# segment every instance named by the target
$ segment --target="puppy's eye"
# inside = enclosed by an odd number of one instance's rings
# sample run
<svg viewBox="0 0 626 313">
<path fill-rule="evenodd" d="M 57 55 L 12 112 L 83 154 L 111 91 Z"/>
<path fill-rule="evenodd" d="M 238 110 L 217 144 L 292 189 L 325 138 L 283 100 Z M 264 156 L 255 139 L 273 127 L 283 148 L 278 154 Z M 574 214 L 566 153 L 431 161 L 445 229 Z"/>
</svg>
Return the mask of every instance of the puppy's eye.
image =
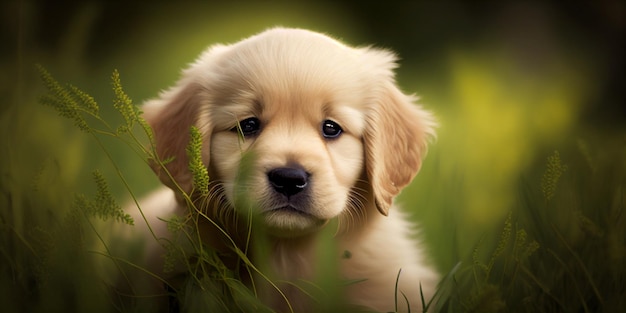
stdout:
<svg viewBox="0 0 626 313">
<path fill-rule="evenodd" d="M 231 131 L 236 132 L 240 129 L 243 136 L 250 136 L 254 135 L 258 133 L 260 129 L 260 122 L 258 118 L 252 117 L 240 121 L 238 126 L 232 128 Z"/>
<path fill-rule="evenodd" d="M 339 124 L 331 120 L 325 120 L 322 124 L 322 133 L 325 138 L 329 138 L 329 139 L 338 137 L 342 132 L 343 131 Z"/>
</svg>

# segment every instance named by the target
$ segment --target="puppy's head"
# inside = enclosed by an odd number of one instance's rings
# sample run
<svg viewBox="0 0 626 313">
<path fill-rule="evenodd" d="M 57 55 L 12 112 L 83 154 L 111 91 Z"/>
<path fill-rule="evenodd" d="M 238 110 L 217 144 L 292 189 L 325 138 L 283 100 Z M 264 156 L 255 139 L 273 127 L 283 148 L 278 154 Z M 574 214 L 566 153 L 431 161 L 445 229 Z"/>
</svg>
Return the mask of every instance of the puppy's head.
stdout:
<svg viewBox="0 0 626 313">
<path fill-rule="evenodd" d="M 144 106 L 145 118 L 153 128 L 159 157 L 173 160 L 166 165 L 167 172 L 155 165 L 155 170 L 165 184 L 173 187 L 172 177 L 187 193 L 191 190 L 192 179 L 187 164 L 186 148 L 190 126 L 197 125 L 203 133 L 205 146 L 203 158 L 214 184 L 218 184 L 230 208 L 237 208 L 238 198 L 244 195 L 253 202 L 268 229 L 276 235 L 291 236 L 311 233 L 336 216 L 366 216 L 372 209 L 386 215 L 394 198 L 412 179 L 419 169 L 428 138 L 433 134 L 431 115 L 413 104 L 413 99 L 399 91 L 394 82 L 393 73 L 395 58 L 391 52 L 369 48 L 351 48 L 321 34 L 303 30 L 278 28 L 270 30 L 229 46 L 218 45 L 209 49 L 185 71 L 178 84 Z"/>
</svg>

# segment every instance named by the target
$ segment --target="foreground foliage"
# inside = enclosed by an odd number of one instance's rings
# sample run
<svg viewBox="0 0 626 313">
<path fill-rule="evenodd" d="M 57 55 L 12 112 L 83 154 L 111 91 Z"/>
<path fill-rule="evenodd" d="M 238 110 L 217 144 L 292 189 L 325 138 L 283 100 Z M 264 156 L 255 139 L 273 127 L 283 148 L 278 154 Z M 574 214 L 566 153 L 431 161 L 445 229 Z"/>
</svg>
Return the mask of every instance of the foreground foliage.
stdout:
<svg viewBox="0 0 626 313">
<path fill-rule="evenodd" d="M 626 288 L 626 220 L 625 206 L 626 147 L 592 146 L 580 141 L 576 147 L 550 153 L 540 164 L 540 171 L 530 173 L 520 180 L 518 202 L 504 221 L 499 234 L 485 234 L 469 256 L 461 260 L 443 279 L 439 291 L 426 310 L 434 312 L 620 312 L 625 308 Z M 122 294 L 114 285 L 119 280 L 131 280 L 136 275 L 150 275 L 135 260 L 133 243 L 111 242 L 104 235 L 107 226 L 131 227 L 144 221 L 133 220 L 116 201 L 100 171 L 94 171 L 95 195 L 91 197 L 71 190 L 52 190 L 68 195 L 69 201 L 57 201 L 43 190 L 55 188 L 42 183 L 47 170 L 44 164 L 29 188 L 12 185 L 10 179 L 3 179 L 0 186 L 2 206 L 0 212 L 0 293 L 4 307 L 9 311 L 26 312 L 74 311 L 79 312 L 127 312 L 143 310 L 142 299 L 151 299 L 138 288 L 130 294 Z M 181 311 L 202 311 L 208 309 L 233 312 L 270 311 L 256 299 L 255 292 L 242 284 L 242 276 L 253 272 L 264 276 L 245 256 L 245 247 L 236 251 L 247 269 L 242 273 L 226 268 L 215 251 L 201 245 L 195 226 L 200 219 L 206 219 L 186 195 L 191 207 L 188 217 L 169 220 L 168 227 L 181 242 L 159 241 L 166 250 L 166 270 L 181 266 L 187 269 L 188 276 L 182 284 L 168 284 L 171 299 Z M 141 117 L 141 112 L 123 90 L 118 72 L 112 74 L 113 106 L 121 116 L 122 124 L 114 126 L 101 116 L 98 103 L 89 95 L 74 86 L 62 86 L 46 71 L 40 67 L 42 79 L 49 92 L 40 99 L 42 103 L 55 109 L 60 116 L 70 119 L 78 129 L 92 137 L 110 161 L 119 179 L 115 184 L 123 184 L 135 201 L 133 190 L 103 143 L 103 137 L 120 140 L 146 163 L 153 161 L 163 166 L 169 161 L 156 158 L 151 130 Z M 191 129 L 191 141 L 188 150 L 195 191 L 202 196 L 208 196 L 210 178 L 201 161 L 201 138 L 197 129 Z M 102 267 L 112 266 L 113 270 L 103 273 Z M 324 304 L 327 309 L 338 307 Z"/>
</svg>

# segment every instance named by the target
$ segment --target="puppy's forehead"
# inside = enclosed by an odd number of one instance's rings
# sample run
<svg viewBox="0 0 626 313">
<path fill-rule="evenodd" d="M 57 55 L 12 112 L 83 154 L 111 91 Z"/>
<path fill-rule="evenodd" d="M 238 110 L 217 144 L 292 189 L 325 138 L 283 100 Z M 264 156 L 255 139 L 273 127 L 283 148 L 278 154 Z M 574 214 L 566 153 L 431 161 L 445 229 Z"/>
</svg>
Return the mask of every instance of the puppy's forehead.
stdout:
<svg viewBox="0 0 626 313">
<path fill-rule="evenodd" d="M 242 46 L 250 44 L 250 45 L 261 44 L 270 44 L 277 43 L 281 44 L 286 42 L 291 43 L 304 42 L 308 42 L 320 47 L 325 45 L 332 46 L 339 48 L 346 48 L 347 46 L 332 38 L 323 34 L 303 29 L 287 28 L 273 28 L 241 41 L 238 44 Z"/>
<path fill-rule="evenodd" d="M 282 30 L 278 29 L 266 32 L 232 45 L 230 50 L 220 58 L 217 69 L 222 80 L 241 89 L 245 86 L 259 92 L 276 91 L 320 92 L 325 91 L 333 92 L 349 89 L 359 89 L 370 78 L 360 52 L 324 35 L 302 30 Z"/>
<path fill-rule="evenodd" d="M 285 30 L 275 29 L 250 38 L 231 46 L 228 52 L 222 55 L 216 68 L 218 73 L 214 94 L 219 105 L 228 106 L 231 111 L 237 115 L 258 115 L 261 111 L 268 115 L 290 116 L 294 118 L 305 116 L 316 119 L 332 116 L 346 117 L 360 112 L 367 99 L 372 97 L 368 93 L 372 92 L 375 78 L 367 69 L 367 64 L 362 64 L 363 60 L 361 52 L 324 35 L 303 30 Z"/>
</svg>

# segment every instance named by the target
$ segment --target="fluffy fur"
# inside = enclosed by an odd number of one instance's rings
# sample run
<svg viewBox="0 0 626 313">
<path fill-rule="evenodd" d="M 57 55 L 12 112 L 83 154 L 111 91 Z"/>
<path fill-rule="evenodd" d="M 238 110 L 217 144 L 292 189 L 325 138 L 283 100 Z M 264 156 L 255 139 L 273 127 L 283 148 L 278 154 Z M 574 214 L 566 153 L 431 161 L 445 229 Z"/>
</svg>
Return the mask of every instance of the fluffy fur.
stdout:
<svg viewBox="0 0 626 313">
<path fill-rule="evenodd" d="M 360 281 L 345 287 L 345 302 L 379 311 L 394 311 L 396 278 L 401 268 L 398 289 L 400 311 L 406 308 L 402 293 L 410 300 L 412 312 L 421 309 L 420 287 L 427 300 L 433 295 L 438 277 L 433 268 L 427 265 L 419 243 L 414 240 L 413 228 L 393 204 L 394 197 L 414 178 L 420 167 L 430 137 L 434 136 L 432 116 L 414 103 L 414 98 L 402 93 L 394 83 L 395 55 L 389 51 L 372 48 L 352 48 L 319 33 L 298 29 L 274 28 L 231 45 L 213 45 L 184 71 L 177 84 L 143 106 L 145 118 L 153 129 L 158 156 L 162 159 L 174 159 L 165 165 L 169 174 L 155 163 L 154 168 L 162 182 L 173 190 L 161 190 L 142 201 L 142 209 L 158 236 L 168 236 L 160 219 L 175 214 L 185 215 L 186 206 L 174 181 L 186 192 L 192 192 L 192 176 L 188 168 L 187 146 L 190 126 L 195 125 L 201 130 L 204 142 L 203 159 L 211 179 L 209 199 L 198 200 L 198 205 L 236 240 L 246 237 L 247 227 L 241 224 L 242 197 L 250 201 L 264 231 L 251 237 L 266 240 L 271 250 L 249 256 L 255 262 L 266 262 L 268 270 L 277 281 L 297 282 L 314 279 L 318 273 L 316 249 L 320 231 L 334 226 L 335 262 L 341 279 Z M 281 286 L 296 312 L 310 309 L 308 297 L 289 283 Z M 205 243 L 224 253 L 230 250 L 213 226 L 204 222 L 200 227 Z M 260 296 L 270 306 L 283 311 L 287 309 L 286 301 L 268 287 Z M 241 166 L 243 157 L 248 155 L 245 174 Z M 162 252 L 152 247 L 153 260 Z M 324 136 L 325 131 L 334 136 Z"/>
</svg>

